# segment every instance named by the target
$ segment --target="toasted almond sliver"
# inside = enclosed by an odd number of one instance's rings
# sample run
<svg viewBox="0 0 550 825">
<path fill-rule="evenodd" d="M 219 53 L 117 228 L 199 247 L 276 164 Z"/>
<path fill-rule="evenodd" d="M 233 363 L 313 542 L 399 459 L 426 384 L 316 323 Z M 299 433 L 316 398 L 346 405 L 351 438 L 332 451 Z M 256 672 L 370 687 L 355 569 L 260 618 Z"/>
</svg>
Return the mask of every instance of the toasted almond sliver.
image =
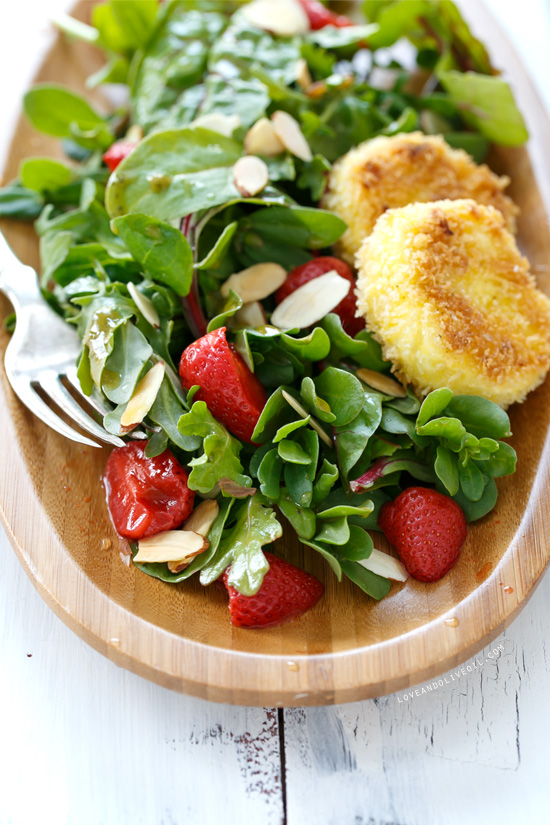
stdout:
<svg viewBox="0 0 550 825">
<path fill-rule="evenodd" d="M 239 159 L 235 164 L 233 168 L 235 186 L 243 197 L 251 197 L 257 194 L 265 188 L 269 181 L 269 175 L 268 168 L 264 161 L 253 155 L 247 155 Z"/>
<path fill-rule="evenodd" d="M 271 324 L 281 329 L 304 328 L 318 322 L 336 307 L 348 293 L 351 287 L 350 281 L 341 277 L 334 269 L 318 277 L 313 279 L 297 289 L 289 295 L 280 303 L 271 316 Z"/>
<path fill-rule="evenodd" d="M 309 424 L 321 438 L 329 447 L 333 447 L 332 441 L 327 433 L 309 413 L 305 409 L 296 399 L 284 390 L 282 390 L 282 395 L 290 406 L 304 419 L 310 416 Z"/>
<path fill-rule="evenodd" d="M 227 115 L 212 112 L 198 117 L 190 125 L 193 127 L 198 127 L 207 129 L 216 132 L 230 138 L 233 133 L 241 124 L 240 118 L 237 114 Z"/>
<path fill-rule="evenodd" d="M 130 126 L 125 136 L 124 140 L 130 143 L 137 143 L 144 138 L 144 134 L 143 129 L 141 125 L 137 124 L 132 124 L 134 125 Z"/>
<path fill-rule="evenodd" d="M 298 85 L 303 91 L 307 91 L 313 82 L 312 79 L 307 62 L 304 58 L 300 58 L 297 62 L 296 69 L 296 81 Z"/>
<path fill-rule="evenodd" d="M 159 362 L 152 367 L 138 384 L 126 408 L 121 417 L 120 422 L 122 427 L 133 427 L 142 422 L 152 406 L 156 398 L 164 377 L 165 370 L 165 366 L 163 362 Z"/>
<path fill-rule="evenodd" d="M 310 29 L 309 19 L 302 6 L 298 0 L 254 0 L 243 8 L 242 14 L 253 26 L 280 36 L 290 36 L 306 34 Z"/>
<path fill-rule="evenodd" d="M 137 289 L 137 288 L 133 282 L 128 282 L 127 287 L 132 299 L 143 316 L 152 326 L 158 329 L 160 325 L 160 320 L 156 309 L 150 299 Z"/>
<path fill-rule="evenodd" d="M 285 147 L 276 135 L 274 127 L 271 121 L 264 117 L 256 122 L 249 130 L 244 139 L 244 143 L 245 151 L 250 155 L 261 155 L 267 157 L 272 157 L 280 154 L 285 151 Z"/>
<path fill-rule="evenodd" d="M 145 539 L 140 540 L 138 544 L 138 552 L 134 558 L 135 562 L 143 563 L 188 561 L 208 547 L 208 542 L 205 537 L 193 531 L 174 530 L 160 533 Z"/>
<path fill-rule="evenodd" d="M 404 387 L 394 379 L 388 376 L 366 368 L 361 368 L 356 371 L 356 375 L 359 379 L 372 388 L 390 396 L 399 397 L 406 397 L 407 393 Z"/>
<path fill-rule="evenodd" d="M 279 110 L 273 113 L 272 118 L 273 125 L 277 136 L 289 152 L 299 158 L 305 161 L 312 161 L 312 152 L 305 138 L 297 121 L 290 115 L 286 112 Z"/>
<path fill-rule="evenodd" d="M 376 549 L 373 549 L 368 559 L 360 560 L 359 564 L 365 568 L 378 575 L 397 581 L 406 581 L 409 575 L 406 569 L 402 563 L 391 555 L 382 552 Z"/>
<path fill-rule="evenodd" d="M 255 328 L 265 326 L 267 322 L 266 316 L 262 306 L 257 300 L 249 303 L 245 303 L 235 314 L 234 319 L 238 326 L 242 326 Z"/>
<path fill-rule="evenodd" d="M 195 508 L 190 516 L 183 525 L 184 531 L 192 531 L 204 537 L 208 535 L 213 523 L 219 514 L 219 506 L 216 500 L 202 500 Z"/>
<path fill-rule="evenodd" d="M 286 271 L 280 264 L 269 262 L 254 265 L 240 272 L 233 274 L 225 281 L 220 290 L 223 297 L 227 297 L 231 289 L 238 294 L 245 303 L 262 300 L 277 290 L 285 282 L 287 275 Z"/>
</svg>

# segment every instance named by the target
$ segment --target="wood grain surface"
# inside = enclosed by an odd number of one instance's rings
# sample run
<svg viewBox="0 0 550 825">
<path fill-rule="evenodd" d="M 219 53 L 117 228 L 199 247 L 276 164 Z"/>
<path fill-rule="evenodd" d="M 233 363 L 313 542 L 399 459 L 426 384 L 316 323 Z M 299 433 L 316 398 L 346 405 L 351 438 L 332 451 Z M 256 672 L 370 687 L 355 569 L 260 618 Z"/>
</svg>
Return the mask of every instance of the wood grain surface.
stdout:
<svg viewBox="0 0 550 825">
<path fill-rule="evenodd" d="M 15 400 L 1 372 L 3 401 L 0 407 L 0 424 L 7 436 L 0 472 L 1 509 L 7 532 L 27 573 L 55 612 L 88 643 L 119 664 L 171 688 L 218 701 L 285 706 L 341 702 L 376 696 L 423 681 L 470 657 L 508 624 L 533 589 L 549 559 L 550 545 L 546 523 L 550 485 L 550 382 L 532 394 L 526 404 L 511 411 L 515 445 L 521 459 L 517 475 L 501 481 L 498 508 L 472 530 L 457 567 L 438 585 L 398 584 L 381 604 L 369 600 L 347 581 L 339 585 L 321 559 L 287 538 L 280 543 L 277 551 L 324 579 L 327 594 L 315 609 L 290 625 L 265 631 L 242 631 L 229 625 L 226 598 L 215 586 L 205 590 L 193 579 L 174 588 L 122 564 L 107 515 L 99 480 L 107 452 L 70 444 L 41 424 Z M 526 151 L 497 151 L 491 165 L 513 177 L 512 194 L 522 208 L 519 243 L 531 260 L 541 286 L 550 294 L 550 234 L 542 197 L 550 201 L 544 147 L 550 145 L 550 129 L 523 70 L 500 37 L 492 45 L 513 78 L 518 98 L 531 127 L 534 174 Z M 58 41 L 46 59 L 37 79 L 61 81 L 82 92 L 85 78 L 97 65 L 98 57 L 92 50 Z M 20 159 L 30 154 L 57 154 L 57 142 L 35 134 L 23 120 L 17 126 L 4 177 L 14 177 Z M 3 228 L 16 253 L 26 262 L 37 265 L 36 245 L 31 228 L 5 224 Z M 470 17 L 484 13 L 476 4 L 467 6 Z M 7 346 L 7 333 L 1 331 L 0 348 Z M 459 620 L 455 627 L 444 624 L 449 617 Z M 85 15 L 90 4 L 82 3 L 79 10 Z M 3 301 L 0 312 L 7 314 L 9 305 Z"/>
</svg>

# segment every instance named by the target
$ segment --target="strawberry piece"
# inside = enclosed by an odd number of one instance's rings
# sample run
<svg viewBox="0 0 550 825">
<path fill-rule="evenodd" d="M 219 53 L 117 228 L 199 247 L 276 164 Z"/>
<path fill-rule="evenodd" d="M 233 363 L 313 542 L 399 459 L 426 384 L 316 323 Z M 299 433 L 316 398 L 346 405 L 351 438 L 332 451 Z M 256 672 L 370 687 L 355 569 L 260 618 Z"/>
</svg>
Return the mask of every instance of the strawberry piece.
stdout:
<svg viewBox="0 0 550 825">
<path fill-rule="evenodd" d="M 336 270 L 339 275 L 349 281 L 352 286 L 349 292 L 333 311 L 340 317 L 345 332 L 353 337 L 365 327 L 364 319 L 354 317 L 357 309 L 355 291 L 355 279 L 348 264 L 337 258 L 330 256 L 320 256 L 292 270 L 288 275 L 285 281 L 276 293 L 275 297 L 277 304 L 281 303 L 287 296 L 306 283 L 332 270 Z"/>
<path fill-rule="evenodd" d="M 467 524 L 463 511 L 454 500 L 434 490 L 418 487 L 411 487 L 400 494 L 395 500 L 384 505 L 379 516 L 378 523 L 390 543 L 396 547 L 399 557 L 412 577 L 422 582 L 434 582 L 439 580 L 455 565 L 467 536 Z"/>
<path fill-rule="evenodd" d="M 154 459 L 145 456 L 146 443 L 134 441 L 112 451 L 106 465 L 103 478 L 110 514 L 117 533 L 127 539 L 137 540 L 179 527 L 192 513 L 195 493 L 187 485 L 188 474 L 168 449 Z"/>
<path fill-rule="evenodd" d="M 223 580 L 229 594 L 229 606 L 231 622 L 234 626 L 246 628 L 262 628 L 286 623 L 301 615 L 314 606 L 322 596 L 324 588 L 321 582 L 314 576 L 286 561 L 266 551 L 265 555 L 270 565 L 259 591 L 253 596 L 244 596 L 228 584 L 230 566 L 224 573 Z"/>
<path fill-rule="evenodd" d="M 113 143 L 109 149 L 102 156 L 104 162 L 112 173 L 126 156 L 127 157 L 135 148 L 137 144 L 133 142 L 121 140 Z"/>
<path fill-rule="evenodd" d="M 227 342 L 224 326 L 199 338 L 185 349 L 180 359 L 179 372 L 184 389 L 188 389 L 197 384 L 201 388 L 193 398 L 205 401 L 212 415 L 225 425 L 229 431 L 242 440 L 252 444 L 252 434 L 267 400 L 267 394 L 262 384 L 250 369 L 233 345 Z"/>
<path fill-rule="evenodd" d="M 339 27 L 346 27 L 354 25 L 352 21 L 343 15 L 339 15 L 327 8 L 317 0 L 299 0 L 308 17 L 311 29 L 316 30 L 323 28 L 328 25 Z"/>
</svg>

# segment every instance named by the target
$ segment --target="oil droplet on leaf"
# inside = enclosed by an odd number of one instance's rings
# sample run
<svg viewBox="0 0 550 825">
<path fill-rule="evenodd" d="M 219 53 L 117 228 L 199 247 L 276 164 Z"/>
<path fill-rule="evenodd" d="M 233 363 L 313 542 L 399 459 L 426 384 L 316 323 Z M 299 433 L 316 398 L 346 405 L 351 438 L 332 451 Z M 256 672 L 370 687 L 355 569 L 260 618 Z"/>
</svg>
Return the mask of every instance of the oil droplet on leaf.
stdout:
<svg viewBox="0 0 550 825">
<path fill-rule="evenodd" d="M 444 624 L 449 627 L 456 627 L 460 624 L 458 618 L 454 617 L 450 617 L 450 618 L 444 620 Z"/>
<path fill-rule="evenodd" d="M 299 664 L 293 661 L 288 661 L 287 664 L 288 669 L 295 672 L 299 671 Z"/>
<path fill-rule="evenodd" d="M 503 588 L 503 589 L 505 593 L 510 594 L 514 592 L 513 587 L 509 585 L 508 585 Z"/>
</svg>

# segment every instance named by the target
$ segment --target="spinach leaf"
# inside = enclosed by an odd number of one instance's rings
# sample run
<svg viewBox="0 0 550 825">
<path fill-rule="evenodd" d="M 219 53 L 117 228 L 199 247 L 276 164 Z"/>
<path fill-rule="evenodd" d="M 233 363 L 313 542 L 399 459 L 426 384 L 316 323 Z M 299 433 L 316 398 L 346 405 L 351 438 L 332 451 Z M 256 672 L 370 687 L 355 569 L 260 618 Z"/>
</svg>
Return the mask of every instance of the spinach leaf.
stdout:
<svg viewBox="0 0 550 825">
<path fill-rule="evenodd" d="M 134 259 L 140 263 L 152 279 L 165 284 L 181 296 L 187 295 L 191 287 L 193 271 L 193 254 L 187 240 L 179 230 L 164 222 L 143 214 L 131 214 L 113 220 L 112 225 L 115 231 L 122 239 L 130 251 Z"/>
<path fill-rule="evenodd" d="M 472 72 L 451 71 L 438 71 L 439 80 L 453 102 L 460 108 L 463 119 L 489 140 L 502 145 L 515 147 L 523 145 L 529 137 L 524 120 L 516 105 L 509 84 L 500 77 L 483 75 Z"/>
<path fill-rule="evenodd" d="M 26 93 L 23 99 L 24 112 L 35 129 L 57 137 L 70 138 L 88 148 L 106 149 L 115 138 L 104 118 L 93 109 L 86 100 L 61 86 L 45 83 L 36 85 Z"/>
<path fill-rule="evenodd" d="M 106 193 L 106 208 L 112 217 L 139 212 L 158 219 L 170 221 L 197 211 L 218 205 L 239 197 L 239 193 L 233 182 L 233 166 L 243 152 L 241 144 L 218 133 L 201 128 L 183 128 L 156 132 L 149 135 L 124 159 L 111 176 Z"/>
<path fill-rule="evenodd" d="M 72 171 L 62 163 L 46 158 L 29 158 L 22 162 L 19 169 L 19 175 L 23 186 L 41 193 L 52 191 L 68 184 L 73 175 Z"/>
<path fill-rule="evenodd" d="M 137 384 L 152 353 L 152 349 L 145 337 L 132 322 L 127 321 L 117 327 L 114 334 L 112 351 L 105 360 L 104 366 L 101 376 L 101 388 L 109 400 L 116 404 L 124 404 L 129 401 Z"/>
<path fill-rule="evenodd" d="M 139 65 L 132 91 L 132 100 L 135 120 L 148 132 L 154 127 L 169 121 L 176 125 L 181 125 L 192 120 L 197 107 L 204 97 L 205 89 L 199 84 L 205 71 L 209 49 L 226 25 L 226 17 L 206 9 L 189 8 L 189 4 L 180 2 L 170 4 Z M 193 100 L 191 112 L 186 119 L 181 120 L 181 114 L 188 110 L 189 96 L 186 92 L 190 92 Z"/>
<path fill-rule="evenodd" d="M 22 220 L 34 220 L 41 212 L 44 206 L 44 201 L 38 192 L 27 188 L 16 181 L 0 189 L 0 218 L 10 218 Z"/>
</svg>

